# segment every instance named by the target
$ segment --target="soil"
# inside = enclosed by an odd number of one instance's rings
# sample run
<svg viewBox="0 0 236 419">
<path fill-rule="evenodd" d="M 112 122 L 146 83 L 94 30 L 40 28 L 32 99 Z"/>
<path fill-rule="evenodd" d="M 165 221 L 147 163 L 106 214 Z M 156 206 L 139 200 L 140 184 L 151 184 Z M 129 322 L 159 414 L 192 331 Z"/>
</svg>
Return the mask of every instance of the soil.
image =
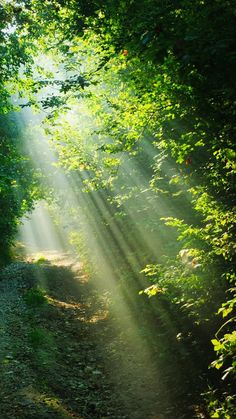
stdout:
<svg viewBox="0 0 236 419">
<path fill-rule="evenodd" d="M 199 401 L 199 383 L 205 377 L 199 378 L 200 373 L 189 360 L 189 352 L 181 343 L 180 335 L 174 340 L 166 333 L 161 316 L 153 321 L 149 302 L 137 305 L 133 300 L 118 298 L 120 294 L 97 285 L 95 279 L 89 279 L 81 265 L 67 254 L 52 253 L 47 255 L 47 259 L 36 260 L 32 257 L 26 261 L 16 261 L 2 270 L 0 285 L 0 368 L 1 379 L 0 386 L 0 419 L 72 418 L 83 419 L 89 418 L 112 419 L 186 419 L 207 417 Z M 176 335 L 178 331 L 174 330 L 172 334 Z"/>
</svg>

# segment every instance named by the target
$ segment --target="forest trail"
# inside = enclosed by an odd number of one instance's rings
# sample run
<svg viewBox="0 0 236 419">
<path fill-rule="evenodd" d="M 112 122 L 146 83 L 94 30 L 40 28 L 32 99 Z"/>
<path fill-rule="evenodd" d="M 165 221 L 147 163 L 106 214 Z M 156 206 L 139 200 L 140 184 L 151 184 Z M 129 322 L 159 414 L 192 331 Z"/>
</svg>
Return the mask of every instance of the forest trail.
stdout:
<svg viewBox="0 0 236 419">
<path fill-rule="evenodd" d="M 9 265 L 2 271 L 0 285 L 0 319 L 1 323 L 0 336 L 1 383 L 0 384 L 0 419 L 94 418 L 107 419 L 175 419 L 206 418 L 200 406 L 193 403 L 186 372 L 181 371 L 181 360 L 174 371 L 173 363 L 168 365 L 169 358 L 163 350 L 166 338 L 153 336 L 153 330 L 148 329 L 144 311 L 122 309 L 107 290 L 98 289 L 87 277 L 80 265 L 67 254 L 60 254 L 51 252 L 37 260 L 33 257 L 24 262 L 17 261 Z M 189 394 L 185 393 L 188 387 Z"/>
</svg>

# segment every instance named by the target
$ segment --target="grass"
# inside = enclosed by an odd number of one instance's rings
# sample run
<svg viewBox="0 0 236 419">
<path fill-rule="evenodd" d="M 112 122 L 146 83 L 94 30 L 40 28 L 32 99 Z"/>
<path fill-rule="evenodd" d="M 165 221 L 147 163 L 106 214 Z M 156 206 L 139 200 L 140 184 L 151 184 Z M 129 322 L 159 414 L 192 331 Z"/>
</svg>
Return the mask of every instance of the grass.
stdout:
<svg viewBox="0 0 236 419">
<path fill-rule="evenodd" d="M 24 295 L 24 300 L 26 304 L 30 307 L 39 307 L 47 304 L 46 292 L 42 289 L 38 287 L 34 288 L 32 288 L 26 291 Z"/>
</svg>

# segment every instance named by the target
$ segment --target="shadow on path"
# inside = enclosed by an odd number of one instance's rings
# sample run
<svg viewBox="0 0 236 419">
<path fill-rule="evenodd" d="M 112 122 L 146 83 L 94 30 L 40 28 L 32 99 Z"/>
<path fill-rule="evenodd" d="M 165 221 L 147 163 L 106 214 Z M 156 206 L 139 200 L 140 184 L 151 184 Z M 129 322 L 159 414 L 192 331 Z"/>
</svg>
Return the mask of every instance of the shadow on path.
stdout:
<svg viewBox="0 0 236 419">
<path fill-rule="evenodd" d="M 11 263 L 1 274 L 1 316 L 5 319 L 0 332 L 5 341 L 5 346 L 1 344 L 0 352 L 1 360 L 1 386 L 0 417 L 6 419 L 88 418 L 113 419 L 175 419 L 206 418 L 201 408 L 195 401 L 186 354 L 183 348 L 173 344 L 165 334 L 166 321 L 158 319 L 149 327 L 150 313 L 148 318 L 147 307 L 140 305 L 140 310 L 123 306 L 121 300 L 105 290 L 101 291 L 86 276 L 80 266 L 67 255 L 48 255 L 48 260 Z"/>
</svg>

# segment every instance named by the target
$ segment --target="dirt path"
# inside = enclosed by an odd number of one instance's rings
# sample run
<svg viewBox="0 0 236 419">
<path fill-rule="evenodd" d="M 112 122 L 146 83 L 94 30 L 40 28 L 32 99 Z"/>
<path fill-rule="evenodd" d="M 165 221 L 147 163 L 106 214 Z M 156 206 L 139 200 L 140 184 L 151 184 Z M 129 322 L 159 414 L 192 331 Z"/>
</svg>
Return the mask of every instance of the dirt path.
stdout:
<svg viewBox="0 0 236 419">
<path fill-rule="evenodd" d="M 78 264 L 67 255 L 50 254 L 46 260 L 12 263 L 2 272 L 0 286 L 0 368 L 1 380 L 0 419 L 73 418 L 84 419 L 89 418 L 112 419 L 176 419 L 205 418 L 199 406 L 194 403 L 188 384 L 188 376 L 182 367 L 185 361 L 184 355 L 173 350 L 166 351 L 164 340 L 160 333 L 158 338 L 148 329 L 144 311 L 138 311 L 127 304 L 118 304 L 118 300 L 105 290 L 99 290 L 88 280 Z M 177 357 L 177 362 L 169 363 L 171 354 Z M 181 380 L 186 380 L 185 385 L 180 385 Z"/>
</svg>

